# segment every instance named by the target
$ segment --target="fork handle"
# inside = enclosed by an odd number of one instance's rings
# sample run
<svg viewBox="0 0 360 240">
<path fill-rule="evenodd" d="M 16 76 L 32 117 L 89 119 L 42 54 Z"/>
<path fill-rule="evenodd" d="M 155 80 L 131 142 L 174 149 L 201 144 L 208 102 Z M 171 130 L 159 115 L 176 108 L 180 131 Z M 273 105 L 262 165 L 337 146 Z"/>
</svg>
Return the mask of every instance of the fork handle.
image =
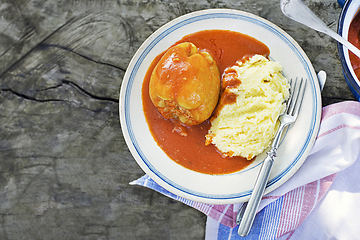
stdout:
<svg viewBox="0 0 360 240">
<path fill-rule="evenodd" d="M 262 164 L 261 168 L 254 186 L 253 191 L 247 204 L 244 214 L 241 218 L 241 221 L 238 230 L 238 234 L 243 237 L 248 234 L 252 225 L 259 205 L 265 189 L 274 161 L 275 151 L 272 149 L 268 154 L 268 155 Z"/>
</svg>

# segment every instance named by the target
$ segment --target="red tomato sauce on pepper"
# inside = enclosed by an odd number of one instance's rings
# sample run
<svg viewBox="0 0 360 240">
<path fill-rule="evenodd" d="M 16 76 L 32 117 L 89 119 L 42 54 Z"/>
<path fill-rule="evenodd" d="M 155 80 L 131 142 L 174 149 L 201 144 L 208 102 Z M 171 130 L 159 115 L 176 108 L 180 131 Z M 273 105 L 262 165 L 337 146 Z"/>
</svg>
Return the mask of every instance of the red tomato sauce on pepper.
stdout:
<svg viewBox="0 0 360 240">
<path fill-rule="evenodd" d="M 149 83 L 152 71 L 164 53 L 158 56 L 154 59 L 145 76 L 142 88 L 142 94 L 143 108 L 146 119 L 151 132 L 156 142 L 169 157 L 180 165 L 197 172 L 208 174 L 227 174 L 235 172 L 245 168 L 253 162 L 241 157 L 224 157 L 213 144 L 205 146 L 205 137 L 211 125 L 208 119 L 204 123 L 191 127 L 187 127 L 175 121 L 164 119 L 150 100 L 149 93 Z M 195 33 L 186 36 L 175 44 L 183 42 L 191 42 L 196 45 L 200 51 L 204 50 L 209 52 L 217 63 L 221 75 L 229 67 L 233 66 L 236 62 L 251 57 L 256 54 L 268 56 L 270 51 L 266 45 L 259 41 L 247 35 L 235 32 L 224 30 L 206 30 Z M 179 133 L 187 132 L 186 136 L 179 134 Z M 241 83 L 231 83 L 235 85 Z"/>
</svg>

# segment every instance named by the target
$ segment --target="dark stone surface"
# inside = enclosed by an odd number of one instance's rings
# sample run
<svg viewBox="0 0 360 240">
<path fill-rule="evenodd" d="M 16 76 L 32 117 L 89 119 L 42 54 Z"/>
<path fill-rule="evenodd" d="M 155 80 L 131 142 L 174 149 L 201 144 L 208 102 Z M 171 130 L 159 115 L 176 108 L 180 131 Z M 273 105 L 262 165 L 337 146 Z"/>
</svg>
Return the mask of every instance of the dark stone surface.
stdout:
<svg viewBox="0 0 360 240">
<path fill-rule="evenodd" d="M 230 8 L 251 12 L 271 21 L 286 31 L 300 44 L 311 60 L 316 71 L 326 70 L 328 78 L 322 94 L 323 106 L 333 103 L 353 99 L 343 77 L 335 40 L 288 19 L 281 12 L 278 1 L 261 0 L 225 1 L 136 1 L 28 0 L 1 0 L 0 6 L 0 239 L 204 239 L 204 233 L 206 217 L 200 212 L 143 187 L 128 185 L 144 173 L 133 159 L 123 139 L 119 121 L 118 104 L 120 86 L 127 66 L 136 50 L 147 37 L 162 25 L 175 18 L 193 11 L 212 8 Z M 305 2 L 335 31 L 341 9 L 334 0 Z"/>
</svg>

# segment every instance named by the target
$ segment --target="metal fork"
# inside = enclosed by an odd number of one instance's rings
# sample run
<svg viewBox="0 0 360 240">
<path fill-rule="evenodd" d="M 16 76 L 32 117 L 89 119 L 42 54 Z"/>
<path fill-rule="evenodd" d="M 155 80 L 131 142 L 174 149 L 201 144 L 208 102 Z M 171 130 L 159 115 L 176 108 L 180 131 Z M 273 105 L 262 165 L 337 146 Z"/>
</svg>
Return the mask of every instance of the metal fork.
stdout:
<svg viewBox="0 0 360 240">
<path fill-rule="evenodd" d="M 254 188 L 247 204 L 245 202 L 238 212 L 236 220 L 239 225 L 238 234 L 241 236 L 247 236 L 253 223 L 256 213 L 262 197 L 274 162 L 274 158 L 276 157 L 276 152 L 280 143 L 282 133 L 285 127 L 295 122 L 297 118 L 304 94 L 306 85 L 306 80 L 301 79 L 299 82 L 297 77 L 293 84 L 291 78 L 290 83 L 290 97 L 287 102 L 287 106 L 285 112 L 279 117 L 280 125 L 278 130 L 272 143 L 270 151 L 266 153 L 268 155 L 264 161 L 261 168 L 254 186 Z"/>
</svg>

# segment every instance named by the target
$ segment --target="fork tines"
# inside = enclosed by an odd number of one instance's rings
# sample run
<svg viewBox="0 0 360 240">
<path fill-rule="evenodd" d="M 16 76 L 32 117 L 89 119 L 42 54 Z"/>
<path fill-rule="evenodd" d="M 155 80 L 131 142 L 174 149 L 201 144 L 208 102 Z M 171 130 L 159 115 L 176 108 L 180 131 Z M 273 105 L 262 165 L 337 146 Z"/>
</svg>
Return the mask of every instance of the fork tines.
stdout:
<svg viewBox="0 0 360 240">
<path fill-rule="evenodd" d="M 303 99 L 305 90 L 306 84 L 307 81 L 302 78 L 299 80 L 297 76 L 293 84 L 293 79 L 290 79 L 290 96 L 288 100 L 286 112 L 285 113 L 289 115 L 296 116 L 299 111 L 300 106 Z"/>
</svg>

